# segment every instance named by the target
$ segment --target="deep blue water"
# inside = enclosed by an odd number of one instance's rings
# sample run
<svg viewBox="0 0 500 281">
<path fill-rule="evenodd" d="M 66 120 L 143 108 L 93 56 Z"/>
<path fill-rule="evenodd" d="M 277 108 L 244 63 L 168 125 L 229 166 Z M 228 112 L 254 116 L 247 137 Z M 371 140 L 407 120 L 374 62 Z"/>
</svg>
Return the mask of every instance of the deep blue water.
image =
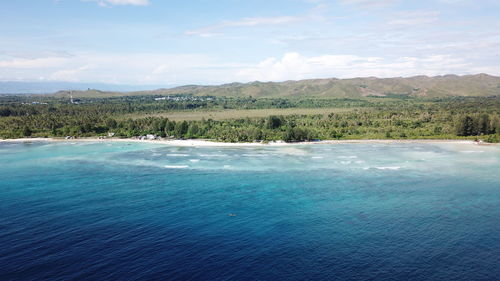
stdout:
<svg viewBox="0 0 500 281">
<path fill-rule="evenodd" d="M 246 147 L 184 147 L 139 143 L 0 143 L 0 280 L 368 280 L 498 280 L 500 273 L 500 148 L 462 144 L 358 144 Z"/>
</svg>

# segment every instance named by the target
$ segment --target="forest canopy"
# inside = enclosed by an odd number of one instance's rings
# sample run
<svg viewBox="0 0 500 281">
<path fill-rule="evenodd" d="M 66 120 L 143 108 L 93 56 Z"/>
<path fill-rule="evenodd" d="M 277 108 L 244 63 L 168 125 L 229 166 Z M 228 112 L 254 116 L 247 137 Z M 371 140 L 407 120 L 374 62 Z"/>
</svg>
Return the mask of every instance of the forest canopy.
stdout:
<svg viewBox="0 0 500 281">
<path fill-rule="evenodd" d="M 117 137 L 131 137 L 152 134 L 165 138 L 199 138 L 230 142 L 283 140 L 288 141 L 296 141 L 336 139 L 361 139 L 478 138 L 493 142 L 498 141 L 500 132 L 500 97 L 461 97 L 428 99 L 418 98 L 393 98 L 325 99 L 314 98 L 282 99 L 251 98 L 197 97 L 186 95 L 177 97 L 135 96 L 104 98 L 81 98 L 74 100 L 59 97 L 41 96 L 0 96 L 0 138 L 39 137 L 59 137 L 70 136 L 81 137 L 106 136 L 110 133 Z M 195 113 L 202 118 L 194 120 L 181 118 L 188 113 Z M 251 117 L 251 113 L 265 110 L 266 116 Z M 239 117 L 238 112 L 250 113 L 250 117 Z M 214 119 L 210 117 L 213 112 L 217 112 L 219 117 Z M 315 113 L 313 109 L 324 109 L 321 113 Z M 224 114 L 230 111 L 232 115 L 225 118 Z M 294 110 L 298 111 L 302 114 L 294 114 Z M 168 113 L 171 118 L 163 116 Z"/>
</svg>

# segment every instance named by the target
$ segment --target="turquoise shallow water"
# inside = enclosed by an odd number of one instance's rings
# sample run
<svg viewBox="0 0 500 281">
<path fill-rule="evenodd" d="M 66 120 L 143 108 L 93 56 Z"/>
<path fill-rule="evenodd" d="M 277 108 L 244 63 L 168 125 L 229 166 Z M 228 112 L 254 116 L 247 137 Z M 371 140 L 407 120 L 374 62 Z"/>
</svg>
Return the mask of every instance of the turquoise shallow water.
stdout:
<svg viewBox="0 0 500 281">
<path fill-rule="evenodd" d="M 143 143 L 118 143 L 0 143 L 0 280 L 233 280 L 332 280 L 359 279 L 408 280 L 492 280 L 500 277 L 500 147 L 457 144 L 355 144 L 243 147 L 181 147 Z"/>
</svg>

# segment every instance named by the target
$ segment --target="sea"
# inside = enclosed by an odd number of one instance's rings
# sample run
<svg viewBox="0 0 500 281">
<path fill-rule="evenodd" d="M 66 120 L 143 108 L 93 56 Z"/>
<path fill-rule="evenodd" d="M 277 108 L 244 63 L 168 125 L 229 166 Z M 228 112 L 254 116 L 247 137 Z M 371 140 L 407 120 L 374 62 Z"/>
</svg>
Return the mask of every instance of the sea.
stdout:
<svg viewBox="0 0 500 281">
<path fill-rule="evenodd" d="M 356 143 L 304 145 L 220 146 L 177 146 L 163 143 L 119 142 L 6 142 L 0 143 L 0 280 L 500 280 L 500 146 L 484 146 L 460 143 Z"/>
</svg>

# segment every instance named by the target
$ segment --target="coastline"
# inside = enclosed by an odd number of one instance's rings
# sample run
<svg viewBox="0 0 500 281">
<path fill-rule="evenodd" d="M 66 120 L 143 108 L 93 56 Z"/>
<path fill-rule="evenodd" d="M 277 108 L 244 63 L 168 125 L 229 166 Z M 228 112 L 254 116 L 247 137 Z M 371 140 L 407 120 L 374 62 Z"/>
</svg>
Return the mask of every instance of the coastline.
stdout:
<svg viewBox="0 0 500 281">
<path fill-rule="evenodd" d="M 224 147 L 253 146 L 283 146 L 306 145 L 336 144 L 357 143 L 374 143 L 387 144 L 410 143 L 441 143 L 462 144 L 485 145 L 491 145 L 495 146 L 500 145 L 500 143 L 480 143 L 469 140 L 443 139 L 397 139 L 393 140 L 387 139 L 374 139 L 340 140 L 328 140 L 304 142 L 295 142 L 291 143 L 281 142 L 271 142 L 267 143 L 253 142 L 229 143 L 230 142 L 219 142 L 208 140 L 197 139 L 177 140 L 143 140 L 128 138 L 109 138 L 101 139 L 92 137 L 90 138 L 67 139 L 57 138 L 29 138 L 7 139 L 0 139 L 0 143 L 9 143 L 22 142 L 26 143 L 33 142 L 65 142 L 69 143 L 74 142 L 125 142 L 146 143 L 150 143 L 177 146 L 201 146 Z"/>
</svg>

